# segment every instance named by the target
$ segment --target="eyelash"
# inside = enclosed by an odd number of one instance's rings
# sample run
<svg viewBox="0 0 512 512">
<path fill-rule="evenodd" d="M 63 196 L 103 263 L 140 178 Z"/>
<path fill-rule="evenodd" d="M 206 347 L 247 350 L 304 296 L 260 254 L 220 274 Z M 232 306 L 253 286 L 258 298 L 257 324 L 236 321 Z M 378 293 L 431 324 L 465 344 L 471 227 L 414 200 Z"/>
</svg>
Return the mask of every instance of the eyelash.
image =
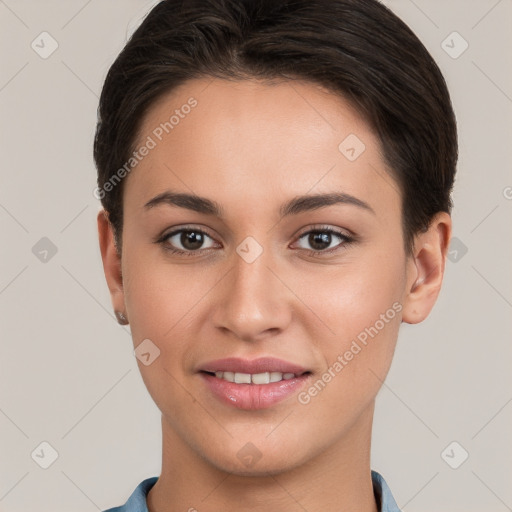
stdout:
<svg viewBox="0 0 512 512">
<path fill-rule="evenodd" d="M 313 233 L 328 233 L 339 237 L 344 242 L 333 248 L 324 250 L 311 250 L 303 249 L 309 256 L 318 257 L 336 252 L 342 250 L 356 241 L 354 237 L 345 234 L 339 231 L 329 227 L 315 227 L 301 234 L 298 238 L 299 240 Z M 161 244 L 165 250 L 173 254 L 186 257 L 195 256 L 199 253 L 205 250 L 199 249 L 194 251 L 190 250 L 185 251 L 169 246 L 167 240 L 177 234 L 184 232 L 193 232 L 205 235 L 211 238 L 209 234 L 202 230 L 192 227 L 183 227 L 179 229 L 163 235 L 163 236 L 156 240 L 155 243 Z M 210 249 L 204 249 L 208 251 Z"/>
</svg>

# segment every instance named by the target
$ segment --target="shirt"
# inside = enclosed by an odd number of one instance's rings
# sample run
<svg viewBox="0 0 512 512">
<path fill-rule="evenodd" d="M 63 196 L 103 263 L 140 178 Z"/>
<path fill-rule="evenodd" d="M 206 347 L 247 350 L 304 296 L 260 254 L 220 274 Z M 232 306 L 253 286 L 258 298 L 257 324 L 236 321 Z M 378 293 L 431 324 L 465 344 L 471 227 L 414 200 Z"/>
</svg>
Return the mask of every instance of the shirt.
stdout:
<svg viewBox="0 0 512 512">
<path fill-rule="evenodd" d="M 125 504 L 121 506 L 108 509 L 102 512 L 148 512 L 146 500 L 146 496 L 159 477 L 155 476 L 143 480 L 135 489 Z M 372 470 L 371 474 L 374 492 L 379 510 L 379 512 L 401 512 L 397 505 L 389 488 L 383 477 L 376 471 Z"/>
</svg>

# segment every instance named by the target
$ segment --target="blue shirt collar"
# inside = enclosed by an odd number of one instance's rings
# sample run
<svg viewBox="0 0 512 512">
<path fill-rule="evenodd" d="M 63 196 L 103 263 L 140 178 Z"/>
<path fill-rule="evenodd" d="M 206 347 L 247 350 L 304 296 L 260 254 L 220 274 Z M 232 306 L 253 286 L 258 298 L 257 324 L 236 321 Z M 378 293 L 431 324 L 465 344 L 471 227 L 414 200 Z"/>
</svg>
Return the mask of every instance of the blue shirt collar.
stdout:
<svg viewBox="0 0 512 512">
<path fill-rule="evenodd" d="M 372 469 L 371 474 L 374 491 L 378 506 L 380 506 L 379 511 L 382 512 L 401 512 L 397 504 L 396 503 L 389 487 L 384 479 L 381 474 L 373 470 Z"/>
<path fill-rule="evenodd" d="M 143 480 L 135 489 L 125 504 L 119 507 L 111 508 L 102 512 L 148 512 L 146 500 L 147 495 L 159 477 L 155 476 Z M 377 472 L 372 469 L 371 474 L 374 491 L 377 502 L 380 507 L 379 512 L 400 512 L 400 511 L 386 482 L 382 476 Z"/>
</svg>

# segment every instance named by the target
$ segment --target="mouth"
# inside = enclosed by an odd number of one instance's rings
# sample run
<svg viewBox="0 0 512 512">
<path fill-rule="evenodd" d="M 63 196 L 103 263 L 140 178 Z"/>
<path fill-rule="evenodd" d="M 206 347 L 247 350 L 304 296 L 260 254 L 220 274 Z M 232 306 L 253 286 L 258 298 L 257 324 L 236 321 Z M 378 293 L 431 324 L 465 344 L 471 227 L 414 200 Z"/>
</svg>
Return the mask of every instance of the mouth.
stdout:
<svg viewBox="0 0 512 512">
<path fill-rule="evenodd" d="M 207 363 L 200 368 L 198 372 L 210 393 L 223 403 L 240 409 L 253 410 L 268 408 L 273 406 L 294 394 L 308 383 L 313 372 L 298 365 L 279 359 L 267 357 L 254 360 L 247 360 L 236 358 L 221 359 Z"/>
</svg>

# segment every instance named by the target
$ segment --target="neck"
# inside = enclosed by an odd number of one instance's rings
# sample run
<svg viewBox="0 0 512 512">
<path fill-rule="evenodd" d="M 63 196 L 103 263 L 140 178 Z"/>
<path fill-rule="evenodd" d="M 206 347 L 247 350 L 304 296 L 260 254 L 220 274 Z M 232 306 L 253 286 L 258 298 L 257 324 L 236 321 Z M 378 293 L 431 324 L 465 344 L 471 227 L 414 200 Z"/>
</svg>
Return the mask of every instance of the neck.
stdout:
<svg viewBox="0 0 512 512">
<path fill-rule="evenodd" d="M 305 510 L 309 512 L 357 510 L 361 512 L 378 512 L 371 479 L 370 457 L 371 432 L 374 406 L 373 402 L 344 437 L 315 457 L 293 468 L 272 474 L 268 473 L 256 476 L 245 476 L 224 471 L 216 467 L 202 457 L 179 437 L 162 416 L 162 469 L 160 477 L 148 494 L 147 503 L 149 512 L 176 512 L 180 511 L 199 512 L 235 512 L 241 509 L 253 512 L 267 512 L 272 509 L 287 512 Z"/>
</svg>

